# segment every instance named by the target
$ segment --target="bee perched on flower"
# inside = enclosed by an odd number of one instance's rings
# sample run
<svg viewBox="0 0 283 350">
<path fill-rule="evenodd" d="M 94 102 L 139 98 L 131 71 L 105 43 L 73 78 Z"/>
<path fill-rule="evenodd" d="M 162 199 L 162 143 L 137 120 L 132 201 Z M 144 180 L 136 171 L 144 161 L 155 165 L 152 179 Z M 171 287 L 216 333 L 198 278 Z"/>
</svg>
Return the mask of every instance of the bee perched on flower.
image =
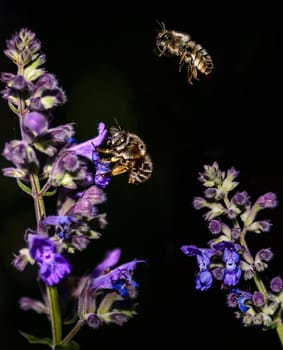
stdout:
<svg viewBox="0 0 283 350">
<path fill-rule="evenodd" d="M 148 153 L 144 141 L 137 135 L 121 129 L 119 126 L 110 128 L 110 135 L 106 143 L 106 147 L 98 147 L 98 152 L 106 155 L 110 155 L 110 158 L 101 158 L 101 164 L 112 164 L 111 175 L 116 176 L 128 172 L 128 183 L 135 184 L 143 183 L 151 177 L 153 166 L 151 158 Z"/>
<path fill-rule="evenodd" d="M 281 342 L 283 338 L 282 313 L 283 291 L 283 283 L 280 276 L 274 276 L 267 287 L 260 275 L 268 268 L 270 260 L 274 257 L 270 248 L 262 248 L 252 255 L 252 250 L 248 248 L 247 236 L 269 232 L 272 226 L 269 220 L 263 219 L 258 219 L 258 214 L 265 209 L 271 209 L 277 207 L 277 196 L 271 191 L 260 196 L 253 202 L 249 194 L 245 191 L 234 191 L 239 184 L 236 180 L 240 173 L 233 167 L 225 171 L 220 170 L 218 163 L 214 161 L 213 165 L 204 165 L 204 171 L 200 173 L 198 178 L 204 187 L 203 196 L 194 198 L 193 205 L 196 210 L 205 210 L 203 216 L 207 224 L 211 237 L 208 242 L 208 246 L 200 248 L 194 245 L 184 245 L 179 249 L 187 256 L 196 257 L 199 270 L 195 280 L 196 289 L 207 292 L 215 282 L 221 282 L 221 290 L 227 293 L 227 303 L 229 307 L 237 309 L 235 316 L 243 321 L 244 326 L 260 326 L 263 330 L 276 329 Z M 249 280 L 248 291 L 242 289 Z M 253 281 L 254 291 L 251 291 L 251 281 Z"/>
</svg>

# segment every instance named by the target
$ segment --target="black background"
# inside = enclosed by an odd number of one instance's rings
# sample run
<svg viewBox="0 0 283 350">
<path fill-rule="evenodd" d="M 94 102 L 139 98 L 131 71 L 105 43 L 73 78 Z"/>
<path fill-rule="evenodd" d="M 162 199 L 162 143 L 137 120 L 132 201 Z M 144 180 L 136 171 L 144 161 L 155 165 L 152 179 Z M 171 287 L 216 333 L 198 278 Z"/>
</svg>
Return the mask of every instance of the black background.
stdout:
<svg viewBox="0 0 283 350">
<path fill-rule="evenodd" d="M 109 222 L 100 240 L 93 243 L 89 249 L 73 258 L 75 273 L 83 273 L 99 262 L 107 250 L 119 246 L 123 251 L 121 263 L 136 258 L 148 258 L 148 265 L 138 265 L 136 279 L 140 285 L 138 315 L 123 326 L 105 326 L 95 332 L 85 327 L 76 338 L 83 349 L 119 347 L 129 349 L 138 346 L 159 346 L 164 342 L 174 344 L 174 348 L 207 347 L 225 349 L 230 346 L 246 348 L 252 344 L 261 348 L 280 349 L 275 331 L 264 332 L 258 328 L 244 328 L 225 304 L 225 296 L 216 282 L 208 292 L 199 292 L 194 289 L 195 261 L 182 255 L 178 247 L 183 244 L 195 244 L 204 246 L 210 237 L 200 212 L 193 210 L 191 203 L 194 196 L 201 195 L 202 189 L 196 178 L 203 165 L 218 161 L 223 170 L 233 166 L 240 170 L 240 190 L 246 190 L 254 200 L 263 193 L 270 191 L 278 193 L 279 205 L 275 210 L 264 212 L 264 217 L 272 220 L 273 226 L 271 233 L 249 238 L 253 250 L 264 247 L 272 247 L 275 257 L 264 278 L 265 282 L 282 271 L 282 237 L 283 225 L 281 219 L 283 191 L 282 184 L 281 126 L 282 106 L 282 61 L 281 48 L 283 40 L 283 13 L 272 6 L 221 6 L 186 3 L 143 7 L 137 3 L 130 5 L 105 3 L 98 5 L 81 2 L 59 9 L 60 1 L 22 4 L 12 2 L 1 8 L 0 19 L 0 50 L 5 49 L 5 40 L 22 27 L 27 27 L 36 33 L 47 56 L 46 69 L 56 75 L 68 98 L 68 102 L 54 112 L 57 124 L 72 121 L 76 123 L 77 139 L 82 140 L 93 137 L 96 133 L 97 123 L 104 120 L 109 127 L 116 119 L 125 128 L 139 134 L 145 141 L 154 163 L 154 171 L 151 180 L 140 186 L 128 185 L 126 175 L 115 178 L 107 190 L 108 201 L 105 207 Z M 35 280 L 36 270 L 29 267 L 21 274 L 10 265 L 12 257 L 23 245 L 23 231 L 34 224 L 32 201 L 18 190 L 13 179 L 1 177 L 1 212 L 0 279 L 1 340 L 8 342 L 9 347 L 31 348 L 19 334 L 18 329 L 41 336 L 48 335 L 49 327 L 44 317 L 19 310 L 17 302 L 20 296 L 40 297 Z M 186 80 L 185 72 L 178 73 L 178 60 L 174 58 L 159 58 L 154 54 L 155 37 L 159 27 L 156 21 L 164 21 L 167 28 L 188 33 L 211 53 L 215 66 L 213 73 L 190 86 Z M 17 121 L 8 108 L 5 100 L 0 102 L 1 118 L 1 145 L 18 136 Z M 0 71 L 10 71 L 14 68 L 2 53 L 0 57 Z M 5 160 L 1 158 L 1 166 L 9 166 Z M 253 290 L 250 282 L 246 289 Z"/>
</svg>

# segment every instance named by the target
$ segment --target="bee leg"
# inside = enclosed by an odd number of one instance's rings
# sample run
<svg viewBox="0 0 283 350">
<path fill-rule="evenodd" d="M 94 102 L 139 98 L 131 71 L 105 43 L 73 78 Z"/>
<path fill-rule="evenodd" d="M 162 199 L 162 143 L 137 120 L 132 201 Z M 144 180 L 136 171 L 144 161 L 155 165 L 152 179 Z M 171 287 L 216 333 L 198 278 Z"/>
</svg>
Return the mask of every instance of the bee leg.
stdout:
<svg viewBox="0 0 283 350">
<path fill-rule="evenodd" d="M 192 79 L 193 79 L 195 75 L 194 72 L 194 68 L 192 64 L 189 64 L 187 70 L 187 75 L 188 81 L 192 86 L 193 84 Z"/>
<path fill-rule="evenodd" d="M 160 53 L 159 52 L 159 57 L 163 56 L 165 54 L 166 50 L 166 48 L 165 48 L 162 50 L 159 49 Z"/>
<path fill-rule="evenodd" d="M 99 148 L 96 148 L 98 152 L 106 154 L 110 154 L 112 151 L 112 150 L 105 148 L 97 147 Z"/>
<path fill-rule="evenodd" d="M 193 66 L 192 69 L 192 75 L 195 80 L 199 80 L 197 74 L 197 67 Z"/>
<path fill-rule="evenodd" d="M 107 159 L 108 158 L 100 158 L 100 162 L 103 163 L 108 164 L 112 163 L 111 158 Z"/>
<path fill-rule="evenodd" d="M 119 157 L 113 156 L 110 158 L 101 158 L 100 161 L 106 163 L 115 163 L 121 160 L 121 158 Z"/>
<path fill-rule="evenodd" d="M 112 170 L 112 175 L 114 176 L 122 174 L 128 171 L 130 169 L 125 165 L 120 165 L 116 164 Z"/>
<path fill-rule="evenodd" d="M 179 71 L 180 73 L 183 66 L 184 66 L 184 62 L 186 54 L 184 51 L 182 54 L 181 52 L 179 63 Z"/>
</svg>

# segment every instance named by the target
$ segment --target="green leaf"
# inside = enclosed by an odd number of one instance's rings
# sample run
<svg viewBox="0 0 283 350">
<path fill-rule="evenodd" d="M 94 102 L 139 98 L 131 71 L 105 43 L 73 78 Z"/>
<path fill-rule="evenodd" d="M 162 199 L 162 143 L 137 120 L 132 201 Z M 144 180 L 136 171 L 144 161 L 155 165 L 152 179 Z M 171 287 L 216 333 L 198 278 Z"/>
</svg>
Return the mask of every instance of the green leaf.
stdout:
<svg viewBox="0 0 283 350">
<path fill-rule="evenodd" d="M 68 344 L 64 345 L 57 345 L 55 348 L 55 350 L 79 350 L 80 348 L 78 343 L 72 340 Z"/>
<path fill-rule="evenodd" d="M 52 347 L 52 340 L 49 338 L 39 338 L 34 336 L 21 331 L 20 330 L 20 334 L 27 339 L 28 342 L 32 344 L 42 344 L 46 345 L 50 347 Z"/>
<path fill-rule="evenodd" d="M 20 188 L 26 193 L 30 195 L 32 195 L 32 191 L 31 188 L 26 185 L 21 181 L 18 179 L 17 178 L 17 183 Z"/>
</svg>

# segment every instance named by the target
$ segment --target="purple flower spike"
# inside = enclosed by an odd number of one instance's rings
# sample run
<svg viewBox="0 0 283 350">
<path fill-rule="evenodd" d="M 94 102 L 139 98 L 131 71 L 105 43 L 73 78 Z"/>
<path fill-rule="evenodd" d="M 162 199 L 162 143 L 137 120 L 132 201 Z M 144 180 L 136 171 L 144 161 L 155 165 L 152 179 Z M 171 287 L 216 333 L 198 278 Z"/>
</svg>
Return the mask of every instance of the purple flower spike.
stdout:
<svg viewBox="0 0 283 350">
<path fill-rule="evenodd" d="M 61 255 L 57 253 L 54 245 L 52 241 L 48 238 L 42 238 L 29 234 L 29 242 L 30 246 L 29 248 L 31 257 L 36 261 L 40 268 L 39 274 L 41 279 L 49 286 L 57 285 L 65 275 L 70 273 L 71 269 L 69 264 L 65 258 Z"/>
</svg>

